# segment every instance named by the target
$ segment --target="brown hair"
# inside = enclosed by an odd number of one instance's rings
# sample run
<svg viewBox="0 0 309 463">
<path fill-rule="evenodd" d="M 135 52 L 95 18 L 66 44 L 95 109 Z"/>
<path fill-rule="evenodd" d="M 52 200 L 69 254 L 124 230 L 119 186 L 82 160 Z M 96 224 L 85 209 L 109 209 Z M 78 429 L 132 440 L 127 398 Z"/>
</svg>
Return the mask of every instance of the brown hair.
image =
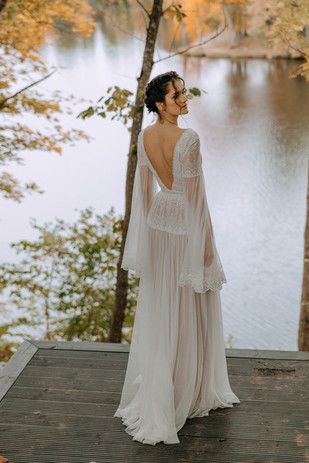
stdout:
<svg viewBox="0 0 309 463">
<path fill-rule="evenodd" d="M 180 77 L 176 71 L 170 71 L 165 73 L 158 75 L 151 80 L 147 85 L 146 89 L 144 102 L 148 110 L 148 113 L 153 112 L 159 114 L 158 108 L 155 103 L 158 102 L 165 102 L 165 96 L 168 92 L 168 84 L 170 81 L 176 90 L 174 82 L 179 79 L 183 81 L 183 85 L 185 85 L 184 79 Z"/>
</svg>

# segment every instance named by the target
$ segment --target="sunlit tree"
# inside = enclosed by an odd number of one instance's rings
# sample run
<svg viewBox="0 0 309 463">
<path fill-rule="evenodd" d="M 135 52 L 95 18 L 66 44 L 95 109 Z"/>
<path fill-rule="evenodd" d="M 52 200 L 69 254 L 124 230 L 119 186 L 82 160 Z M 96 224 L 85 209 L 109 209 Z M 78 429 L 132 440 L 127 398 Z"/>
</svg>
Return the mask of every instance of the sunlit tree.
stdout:
<svg viewBox="0 0 309 463">
<path fill-rule="evenodd" d="M 294 56 L 300 56 L 303 60 L 297 70 L 292 73 L 292 77 L 299 75 L 304 76 L 309 82 L 309 4 L 308 0 L 267 0 L 268 23 L 269 27 L 267 35 L 272 46 L 276 45 L 283 46 Z"/>
<path fill-rule="evenodd" d="M 94 31 L 94 21 L 91 16 L 92 11 L 86 0 L 52 0 L 48 1 L 32 0 L 0 0 L 0 114 L 1 118 L 0 131 L 0 192 L 4 198 L 20 202 L 26 192 L 33 191 L 42 192 L 34 182 L 30 182 L 23 185 L 4 167 L 13 162 L 23 164 L 21 154 L 27 150 L 52 151 L 60 154 L 64 143 L 71 143 L 82 138 L 89 139 L 83 131 L 74 129 L 64 131 L 57 116 L 62 112 L 71 112 L 71 108 L 63 106 L 66 102 L 72 104 L 73 95 L 64 95 L 57 91 L 47 98 L 44 94 L 35 88 L 40 88 L 40 83 L 51 76 L 57 70 L 48 70 L 40 55 L 40 48 L 47 42 L 48 38 L 57 36 L 58 26 L 64 23 L 75 33 L 87 36 Z M 24 123 L 23 118 L 27 113 L 44 120 L 48 123 L 48 128 L 44 131 Z"/>
</svg>

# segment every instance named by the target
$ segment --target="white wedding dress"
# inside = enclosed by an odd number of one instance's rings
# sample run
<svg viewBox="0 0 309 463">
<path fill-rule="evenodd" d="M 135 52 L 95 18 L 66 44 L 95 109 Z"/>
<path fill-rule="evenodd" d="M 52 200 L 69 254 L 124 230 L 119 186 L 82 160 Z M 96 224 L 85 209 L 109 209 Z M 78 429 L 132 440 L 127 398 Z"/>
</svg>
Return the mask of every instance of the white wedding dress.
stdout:
<svg viewBox="0 0 309 463">
<path fill-rule="evenodd" d="M 167 188 L 160 179 L 145 151 L 143 130 L 138 134 L 137 163 L 134 181 L 130 220 L 121 267 L 126 270 L 133 270 L 140 279 L 136 311 L 126 372 L 120 402 L 114 416 L 121 417 L 127 433 L 141 443 L 154 445 L 162 440 L 166 444 L 180 443 L 177 433 L 183 426 L 187 418 L 207 416 L 211 409 L 229 407 L 240 401 L 230 388 L 225 353 L 220 293 L 226 279 L 217 250 L 206 196 L 199 136 L 192 128 L 185 129 L 178 139 L 173 154 L 173 182 L 172 189 Z M 210 265 L 204 265 L 204 250 L 207 239 L 211 242 L 214 257 Z"/>
</svg>

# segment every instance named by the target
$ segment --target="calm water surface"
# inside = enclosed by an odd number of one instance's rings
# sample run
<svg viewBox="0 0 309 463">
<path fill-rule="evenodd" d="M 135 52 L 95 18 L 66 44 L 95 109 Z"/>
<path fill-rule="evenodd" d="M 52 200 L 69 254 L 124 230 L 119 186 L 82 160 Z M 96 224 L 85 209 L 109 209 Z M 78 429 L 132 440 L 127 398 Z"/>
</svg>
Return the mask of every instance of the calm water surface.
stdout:
<svg viewBox="0 0 309 463">
<path fill-rule="evenodd" d="M 180 56 L 155 65 L 153 75 L 173 68 L 185 78 L 187 87 L 196 86 L 208 92 L 189 103 L 189 113 L 179 120 L 180 127 L 193 127 L 200 135 L 207 194 L 218 248 L 228 281 L 221 292 L 225 337 L 232 347 L 297 350 L 297 336 L 302 280 L 308 156 L 309 98 L 309 85 L 299 80 L 289 80 L 288 73 L 293 65 L 284 61 L 270 62 L 262 60 L 234 62 L 227 60 L 212 60 Z M 94 139 L 89 143 L 83 141 L 73 147 L 66 146 L 62 155 L 39 153 L 24 154 L 25 166 L 12 166 L 9 170 L 22 181 L 35 180 L 46 192 L 42 195 L 30 195 L 20 205 L 1 200 L 1 236 L 2 260 L 13 261 L 17 259 L 8 244 L 23 238 L 35 239 L 29 220 L 33 216 L 41 223 L 60 217 L 68 221 L 75 220 L 78 214 L 76 210 L 92 205 L 98 213 L 106 213 L 112 205 L 120 215 L 124 212 L 124 195 L 129 133 L 119 122 L 95 119 L 81 121 L 64 115 L 61 119 L 65 127 L 83 128 Z M 59 66 L 59 72 L 41 85 L 41 90 L 49 94 L 56 89 L 95 101 L 112 85 L 119 85 L 135 92 L 144 43 L 131 37 L 112 36 L 101 26 L 90 40 L 73 40 L 69 37 L 63 39 L 60 44 L 49 45 L 42 52 L 48 64 Z M 152 123 L 154 119 L 145 112 L 144 125 Z M 76 109 L 76 114 L 88 104 L 82 102 Z M 45 123 L 34 121 L 38 128 Z M 165 55 L 165 50 L 159 50 L 160 57 Z M 29 124 L 35 120 L 29 117 Z"/>
</svg>

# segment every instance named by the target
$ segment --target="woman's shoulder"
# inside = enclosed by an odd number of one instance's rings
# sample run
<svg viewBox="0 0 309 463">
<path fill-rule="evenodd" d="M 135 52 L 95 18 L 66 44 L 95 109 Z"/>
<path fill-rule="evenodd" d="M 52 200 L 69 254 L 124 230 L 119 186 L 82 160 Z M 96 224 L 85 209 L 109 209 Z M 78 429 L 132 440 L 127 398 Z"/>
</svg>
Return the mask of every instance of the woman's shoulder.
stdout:
<svg viewBox="0 0 309 463">
<path fill-rule="evenodd" d="M 146 126 L 145 127 L 140 129 L 140 133 L 145 132 L 151 131 L 150 132 L 153 130 L 154 124 L 148 124 L 150 125 Z"/>
<path fill-rule="evenodd" d="M 200 144 L 200 139 L 198 133 L 192 128 L 187 128 L 186 131 L 184 143 L 184 147 L 186 148 L 190 148 L 193 146 L 199 146 Z"/>
<path fill-rule="evenodd" d="M 186 131 L 194 138 L 199 138 L 199 136 L 197 132 L 192 128 L 187 128 Z"/>
</svg>

